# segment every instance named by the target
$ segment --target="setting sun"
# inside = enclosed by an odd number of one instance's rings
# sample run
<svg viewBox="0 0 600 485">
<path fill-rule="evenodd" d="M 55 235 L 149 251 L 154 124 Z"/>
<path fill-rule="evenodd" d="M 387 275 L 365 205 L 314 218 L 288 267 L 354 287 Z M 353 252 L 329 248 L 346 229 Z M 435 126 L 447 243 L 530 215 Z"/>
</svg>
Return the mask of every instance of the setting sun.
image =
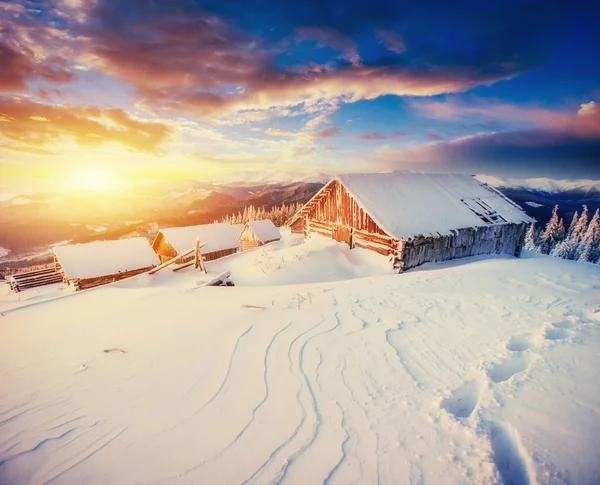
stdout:
<svg viewBox="0 0 600 485">
<path fill-rule="evenodd" d="M 117 182 L 115 174 L 103 167 L 88 167 L 80 170 L 74 174 L 71 185 L 73 189 L 89 191 L 103 192 L 113 190 L 116 188 Z"/>
</svg>

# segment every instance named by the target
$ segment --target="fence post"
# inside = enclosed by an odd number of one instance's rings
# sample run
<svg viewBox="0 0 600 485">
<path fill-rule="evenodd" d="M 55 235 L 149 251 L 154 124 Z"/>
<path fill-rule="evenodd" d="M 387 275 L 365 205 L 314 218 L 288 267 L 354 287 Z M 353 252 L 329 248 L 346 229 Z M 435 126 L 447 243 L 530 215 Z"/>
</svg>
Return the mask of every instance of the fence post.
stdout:
<svg viewBox="0 0 600 485">
<path fill-rule="evenodd" d="M 199 248 L 200 246 L 200 242 L 199 237 L 196 238 L 195 249 L 195 269 L 198 269 L 200 265 L 200 252 Z"/>
</svg>

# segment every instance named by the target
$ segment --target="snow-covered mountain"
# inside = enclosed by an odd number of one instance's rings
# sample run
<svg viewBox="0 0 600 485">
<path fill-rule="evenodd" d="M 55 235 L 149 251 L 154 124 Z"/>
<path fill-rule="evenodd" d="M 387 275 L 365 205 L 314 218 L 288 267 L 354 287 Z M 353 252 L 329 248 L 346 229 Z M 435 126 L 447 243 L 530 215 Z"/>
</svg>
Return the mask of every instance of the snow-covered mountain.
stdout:
<svg viewBox="0 0 600 485">
<path fill-rule="evenodd" d="M 228 185 L 231 184 L 265 184 L 274 183 L 278 184 L 302 182 L 307 183 L 326 183 L 331 179 L 331 175 L 323 173 L 310 173 L 279 171 L 241 171 L 235 173 L 213 177 L 209 179 L 204 178 L 201 180 L 209 180 L 216 184 Z"/>
<path fill-rule="evenodd" d="M 552 194 L 569 191 L 580 191 L 586 193 L 590 191 L 600 191 L 600 180 L 587 179 L 571 180 L 558 180 L 545 177 L 520 179 L 513 178 L 507 179 L 484 174 L 479 174 L 475 177 L 482 182 L 486 183 L 491 186 L 502 188 L 523 189 L 535 192 L 542 192 Z"/>
<path fill-rule="evenodd" d="M 39 291 L 0 296 L 0 301 L 15 296 L 10 306 L 30 304 L 15 310 L 0 307 L 0 427 L 0 483 L 209 484 L 360 484 L 599 483 L 600 389 L 597 385 L 600 362 L 599 274 L 597 266 L 552 258 L 473 259 L 426 267 L 400 275 L 391 274 L 386 256 L 316 237 L 302 246 L 289 239 L 206 264 L 211 275 L 229 270 L 237 287 L 197 287 L 198 272 L 193 269 L 146 274 L 102 287 L 43 302 Z"/>
</svg>

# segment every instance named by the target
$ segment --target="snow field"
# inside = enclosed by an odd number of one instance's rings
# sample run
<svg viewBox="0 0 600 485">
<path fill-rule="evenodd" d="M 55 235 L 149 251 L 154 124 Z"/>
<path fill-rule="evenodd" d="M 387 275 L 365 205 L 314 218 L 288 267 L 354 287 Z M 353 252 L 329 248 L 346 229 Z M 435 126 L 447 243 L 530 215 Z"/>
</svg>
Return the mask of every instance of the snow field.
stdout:
<svg viewBox="0 0 600 485">
<path fill-rule="evenodd" d="M 194 288 L 195 271 L 146 275 L 90 291 L 9 312 L 0 318 L 0 483 L 230 484 L 235 483 L 337 484 L 358 483 L 597 483 L 600 473 L 596 452 L 600 443 L 600 392 L 595 384 L 600 363 L 600 274 L 595 266 L 546 257 L 519 259 L 475 259 L 428 267 L 401 275 L 381 275 L 346 281 L 328 281 L 365 262 L 360 251 L 346 256 L 336 243 L 317 240 L 304 247 L 282 242 L 210 263 L 212 272 L 227 264 L 238 287 Z M 280 267 L 263 273 L 274 253 L 286 259 Z M 291 277 L 306 278 L 313 274 L 313 283 L 293 285 Z"/>
</svg>

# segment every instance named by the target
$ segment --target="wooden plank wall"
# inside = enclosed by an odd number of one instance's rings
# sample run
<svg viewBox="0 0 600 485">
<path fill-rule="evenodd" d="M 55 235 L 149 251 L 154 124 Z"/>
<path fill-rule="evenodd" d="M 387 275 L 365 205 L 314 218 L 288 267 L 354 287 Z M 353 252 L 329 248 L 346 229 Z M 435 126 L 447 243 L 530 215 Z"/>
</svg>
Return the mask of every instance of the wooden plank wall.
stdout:
<svg viewBox="0 0 600 485">
<path fill-rule="evenodd" d="M 307 209 L 307 215 L 310 222 L 326 222 L 340 226 L 350 227 L 361 230 L 368 233 L 385 234 L 365 211 L 363 211 L 342 185 L 336 180 L 331 187 L 322 193 L 320 198 L 312 203 Z"/>
<path fill-rule="evenodd" d="M 152 245 L 153 250 L 157 253 L 162 263 L 167 261 L 178 255 L 177 252 L 168 241 L 160 231 Z"/>
<path fill-rule="evenodd" d="M 518 256 L 526 230 L 527 224 L 509 224 L 493 225 L 481 228 L 468 228 L 457 230 L 453 236 L 423 237 L 404 242 L 397 259 L 397 265 L 403 270 L 409 269 L 428 262 L 437 262 L 484 254 L 500 254 Z"/>
</svg>

